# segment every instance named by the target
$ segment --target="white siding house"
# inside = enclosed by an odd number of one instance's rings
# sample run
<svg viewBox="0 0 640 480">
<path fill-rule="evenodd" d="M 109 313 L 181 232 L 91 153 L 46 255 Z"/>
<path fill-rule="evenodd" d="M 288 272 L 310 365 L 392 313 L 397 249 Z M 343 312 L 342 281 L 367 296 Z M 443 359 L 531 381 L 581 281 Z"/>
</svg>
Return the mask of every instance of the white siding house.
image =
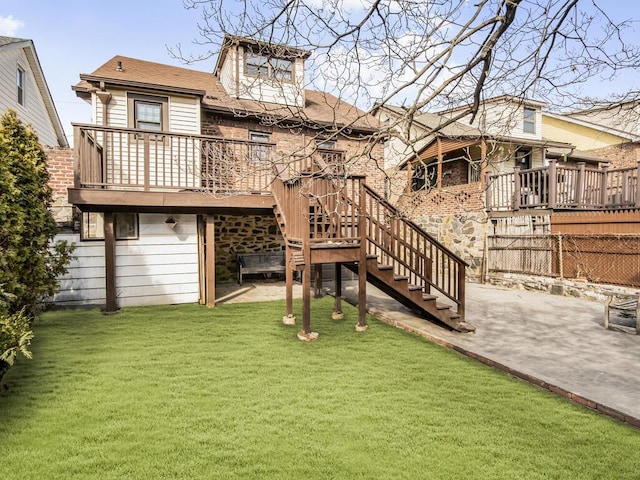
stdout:
<svg viewBox="0 0 640 480">
<path fill-rule="evenodd" d="M 53 147 L 66 147 L 68 144 L 58 116 L 35 50 L 35 46 L 31 40 L 8 37 L 0 37 L 0 113 L 4 113 L 9 108 L 13 108 L 23 123 L 32 125 L 42 145 Z"/>
</svg>

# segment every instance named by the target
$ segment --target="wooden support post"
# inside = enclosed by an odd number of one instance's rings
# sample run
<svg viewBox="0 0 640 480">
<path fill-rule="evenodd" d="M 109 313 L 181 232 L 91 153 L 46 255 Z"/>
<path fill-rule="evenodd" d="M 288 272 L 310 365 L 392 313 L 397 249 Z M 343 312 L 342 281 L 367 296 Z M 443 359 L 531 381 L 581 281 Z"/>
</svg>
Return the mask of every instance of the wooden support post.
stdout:
<svg viewBox="0 0 640 480">
<path fill-rule="evenodd" d="M 465 313 L 466 291 L 466 266 L 461 262 L 458 266 L 458 305 L 457 312 L 460 316 L 460 321 L 465 321 Z"/>
<path fill-rule="evenodd" d="M 483 138 L 481 138 L 481 158 L 480 169 L 481 169 L 480 173 L 481 189 L 485 189 L 487 185 L 486 181 L 487 179 L 486 173 L 487 165 L 486 157 L 487 155 L 487 149 L 486 140 Z"/>
<path fill-rule="evenodd" d="M 293 317 L 293 266 L 292 253 L 290 248 L 291 247 L 287 246 L 285 256 L 285 271 L 286 293 L 286 316 L 290 318 Z"/>
<path fill-rule="evenodd" d="M 600 187 L 600 197 L 599 201 L 600 203 L 599 207 L 606 208 L 608 201 L 608 167 L 604 166 L 601 170 Z"/>
<path fill-rule="evenodd" d="M 114 216 L 114 212 L 104 212 L 104 219 L 105 265 L 105 290 L 106 298 L 105 313 L 115 313 L 118 309 L 117 303 L 116 282 L 116 264 L 115 243 Z"/>
<path fill-rule="evenodd" d="M 549 162 L 548 169 L 549 178 L 548 207 L 551 209 L 555 209 L 557 205 L 557 193 L 558 191 L 557 186 L 558 180 L 557 175 L 556 160 L 552 158 Z"/>
<path fill-rule="evenodd" d="M 367 329 L 366 312 L 366 295 L 367 273 L 367 250 L 366 225 L 367 221 L 364 183 L 361 179 L 359 187 L 360 196 L 358 222 L 358 235 L 360 243 L 360 247 L 358 267 L 358 322 L 356 326 L 356 331 L 364 331 Z"/>
<path fill-rule="evenodd" d="M 622 179 L 621 198 L 621 202 L 619 202 L 623 205 L 628 205 L 629 191 L 628 193 L 629 187 L 629 171 L 623 171 L 622 174 Z"/>
<path fill-rule="evenodd" d="M 81 133 L 80 127 L 74 125 L 74 157 L 75 161 L 74 174 L 74 188 L 81 188 L 81 181 L 83 169 L 82 170 L 81 157 L 86 155 L 85 138 Z M 81 150 L 81 146 L 85 148 Z"/>
<path fill-rule="evenodd" d="M 442 188 L 443 162 L 442 143 L 441 137 L 439 135 L 437 138 L 437 188 L 440 189 Z"/>
<path fill-rule="evenodd" d="M 520 209 L 521 201 L 521 188 L 520 167 L 515 166 L 514 169 L 514 191 L 513 206 L 513 210 L 516 211 Z"/>
<path fill-rule="evenodd" d="M 314 298 L 318 299 L 323 297 L 322 288 L 322 284 L 323 280 L 322 275 L 322 264 L 316 264 L 314 271 L 314 282 L 315 286 L 314 291 Z"/>
<path fill-rule="evenodd" d="M 215 232 L 214 215 L 210 214 L 206 214 L 205 239 L 206 283 L 206 293 L 207 301 L 206 303 L 209 308 L 213 308 L 215 305 Z"/>
<path fill-rule="evenodd" d="M 303 301 L 303 318 L 302 333 L 307 335 L 311 334 L 310 318 L 311 310 L 310 312 L 311 291 L 310 293 L 311 285 L 311 265 L 309 261 L 305 265 L 302 275 Z"/>
<path fill-rule="evenodd" d="M 491 211 L 493 206 L 492 201 L 491 178 L 489 171 L 484 174 L 484 178 L 485 198 L 485 208 L 489 211 Z"/>
<path fill-rule="evenodd" d="M 585 162 L 578 162 L 578 173 L 577 180 L 575 185 L 574 200 L 576 206 L 580 207 L 583 205 L 585 196 L 585 169 L 586 165 Z"/>
<path fill-rule="evenodd" d="M 334 264 L 334 278 L 335 296 L 334 311 L 332 314 L 332 320 L 342 320 L 344 317 L 341 306 L 342 302 L 342 264 L 338 262 Z"/>
</svg>

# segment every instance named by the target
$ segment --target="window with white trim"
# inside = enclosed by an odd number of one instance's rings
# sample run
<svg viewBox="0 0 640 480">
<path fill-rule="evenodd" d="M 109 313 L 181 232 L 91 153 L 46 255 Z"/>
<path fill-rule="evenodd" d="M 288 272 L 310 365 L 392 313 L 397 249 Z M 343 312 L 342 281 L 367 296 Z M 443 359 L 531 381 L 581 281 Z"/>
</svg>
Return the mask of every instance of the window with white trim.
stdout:
<svg viewBox="0 0 640 480">
<path fill-rule="evenodd" d="M 137 129 L 157 131 L 166 131 L 169 129 L 168 112 L 168 97 L 149 95 L 134 93 L 128 93 L 127 98 L 128 105 L 129 127 Z"/>
<path fill-rule="evenodd" d="M 271 141 L 271 134 L 267 132 L 249 131 L 249 139 L 253 142 L 263 142 L 266 144 L 264 145 L 254 143 L 249 145 L 249 160 L 253 162 L 266 162 L 269 158 L 269 145 L 265 145 Z"/>
<path fill-rule="evenodd" d="M 526 108 L 526 106 L 523 110 L 523 132 L 525 133 L 536 134 L 536 110 L 531 108 Z"/>
</svg>

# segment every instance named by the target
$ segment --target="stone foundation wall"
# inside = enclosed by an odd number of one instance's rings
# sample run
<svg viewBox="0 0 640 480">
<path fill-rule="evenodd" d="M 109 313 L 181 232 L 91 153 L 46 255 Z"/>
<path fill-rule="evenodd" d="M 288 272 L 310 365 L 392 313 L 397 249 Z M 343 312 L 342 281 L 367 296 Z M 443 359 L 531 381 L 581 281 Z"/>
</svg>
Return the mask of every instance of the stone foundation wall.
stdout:
<svg viewBox="0 0 640 480">
<path fill-rule="evenodd" d="M 469 264 L 466 274 L 468 278 L 481 278 L 484 253 L 484 247 L 487 225 L 487 219 L 485 213 L 468 213 L 464 214 L 440 215 L 428 215 L 412 219 L 421 227 L 449 249 L 459 256 Z"/>
<path fill-rule="evenodd" d="M 232 282 L 237 280 L 237 254 L 250 253 L 265 251 L 284 251 L 284 240 L 273 215 L 248 215 L 244 216 L 236 215 L 217 215 L 215 219 L 216 233 L 216 242 L 215 246 L 216 256 L 216 282 Z"/>
</svg>

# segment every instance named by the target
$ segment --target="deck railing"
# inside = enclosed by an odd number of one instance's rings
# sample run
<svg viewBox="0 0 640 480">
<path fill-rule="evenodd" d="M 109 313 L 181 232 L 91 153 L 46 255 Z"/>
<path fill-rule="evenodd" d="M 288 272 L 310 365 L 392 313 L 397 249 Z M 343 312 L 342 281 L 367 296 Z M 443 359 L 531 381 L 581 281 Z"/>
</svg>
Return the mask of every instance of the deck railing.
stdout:
<svg viewBox="0 0 640 480">
<path fill-rule="evenodd" d="M 216 193 L 242 193 L 269 192 L 273 176 L 273 144 L 246 140 L 241 140 L 134 129 L 75 124 L 74 129 L 76 156 L 76 188 L 104 188 L 149 191 L 195 190 Z"/>
<path fill-rule="evenodd" d="M 550 209 L 567 210 L 577 209 L 590 210 L 640 207 L 640 183 L 638 182 L 640 166 L 614 170 L 590 168 L 583 163 L 571 167 L 558 165 L 552 160 L 547 167 L 522 170 L 516 167 L 513 172 L 493 175 L 487 175 L 486 208 L 490 211 L 512 211 L 524 209 L 546 208 Z"/>
</svg>

